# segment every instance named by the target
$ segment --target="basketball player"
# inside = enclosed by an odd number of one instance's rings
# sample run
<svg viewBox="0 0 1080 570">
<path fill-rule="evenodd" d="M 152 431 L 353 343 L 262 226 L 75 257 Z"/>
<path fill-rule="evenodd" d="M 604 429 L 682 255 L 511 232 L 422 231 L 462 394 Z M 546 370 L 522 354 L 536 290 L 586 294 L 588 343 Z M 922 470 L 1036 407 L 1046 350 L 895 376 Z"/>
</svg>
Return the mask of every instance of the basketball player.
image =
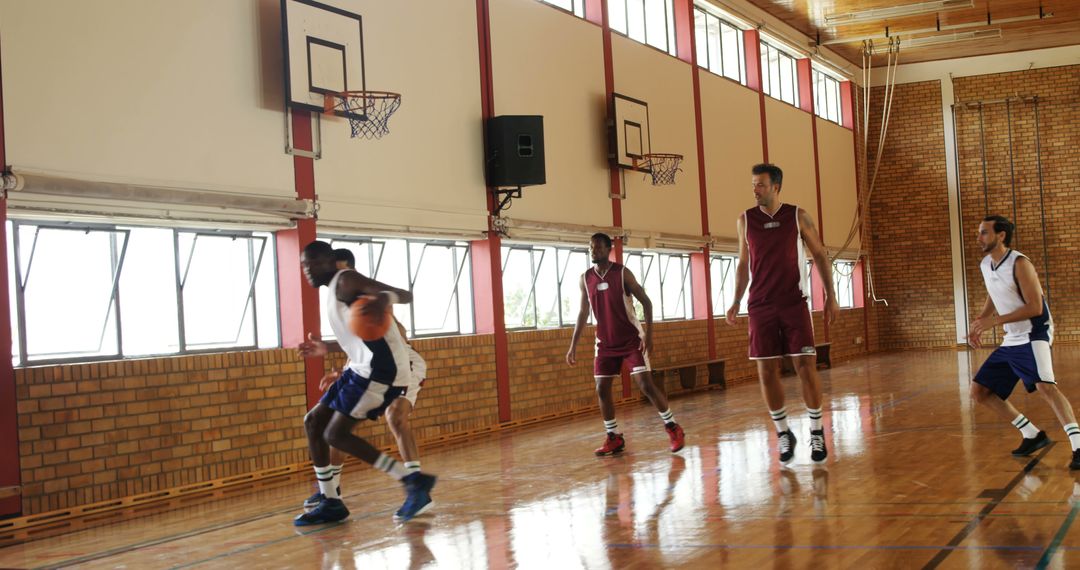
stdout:
<svg viewBox="0 0 1080 570">
<path fill-rule="evenodd" d="M 613 379 L 619 375 L 624 362 L 629 366 L 631 375 L 641 391 L 655 407 L 664 423 L 670 442 L 670 450 L 675 453 L 684 447 L 684 430 L 675 421 L 664 392 L 658 389 L 652 379 L 648 358 L 652 345 L 652 302 L 632 273 L 622 265 L 608 260 L 613 242 L 607 234 L 597 233 L 592 236 L 590 246 L 593 266 L 581 278 L 581 301 L 579 313 L 566 359 L 570 366 L 576 365 L 576 346 L 589 315 L 590 305 L 596 321 L 596 350 L 594 364 L 594 374 L 598 398 L 606 432 L 605 443 L 594 451 L 598 457 L 622 452 L 625 448 L 625 438 L 618 430 L 612 396 Z M 631 295 L 640 302 L 644 310 L 645 326 L 644 331 L 635 314 Z"/>
<path fill-rule="evenodd" d="M 418 449 L 411 428 L 409 418 L 426 375 L 426 362 L 406 340 L 407 334 L 403 325 L 395 317 L 394 321 L 407 350 L 413 381 L 408 387 L 403 397 L 395 398 L 386 410 L 385 414 L 388 426 L 396 441 L 407 473 L 419 472 L 421 468 Z M 340 481 L 345 455 L 341 450 L 331 447 L 330 452 L 330 466 L 332 470 L 333 484 L 341 497 Z M 350 250 L 342 248 L 334 250 L 337 270 L 355 269 L 355 257 Z M 343 371 L 333 368 L 320 382 L 320 390 L 324 390 L 340 376 Z M 320 490 L 304 501 L 304 508 L 314 508 L 326 498 Z M 401 519 L 402 510 L 395 513 L 395 519 Z"/>
<path fill-rule="evenodd" d="M 363 315 L 380 315 L 391 304 L 413 300 L 410 292 L 388 286 L 348 269 L 338 270 L 332 247 L 324 241 L 313 241 L 304 248 L 300 261 L 308 281 L 313 287 L 328 286 L 327 302 L 329 321 L 341 347 L 349 359 L 349 365 L 304 419 L 311 457 L 321 492 L 325 498 L 317 507 L 293 519 L 297 526 L 343 521 L 350 514 L 340 498 L 333 480 L 329 451 L 331 445 L 372 465 L 402 482 L 408 496 L 397 518 L 407 521 L 426 510 L 431 504 L 430 492 L 436 481 L 436 477 L 420 472 L 408 473 L 403 465 L 352 433 L 352 429 L 360 419 L 378 419 L 395 399 L 404 395 L 412 379 L 404 343 L 397 327 L 390 327 L 384 338 L 374 341 L 363 341 L 353 334 L 348 324 L 351 303 L 361 296 L 373 296 L 363 309 Z M 300 355 L 305 358 L 326 355 L 328 346 L 309 335 L 309 340 L 299 346 Z"/>
<path fill-rule="evenodd" d="M 806 268 L 804 246 L 810 251 L 825 287 L 824 317 L 831 325 L 839 310 L 834 294 L 831 264 L 811 218 L 802 208 L 780 202 L 783 171 L 773 164 L 759 164 L 752 167 L 752 184 L 757 206 L 747 210 L 738 217 L 739 255 L 736 276 L 734 301 L 726 313 L 726 322 L 735 325 L 742 298 L 749 283 L 749 357 L 756 362 L 763 395 L 778 433 L 779 461 L 785 465 L 793 459 L 797 440 L 788 425 L 784 391 L 780 379 L 780 359 L 789 355 L 801 381 L 802 393 L 811 425 L 810 436 L 811 458 L 816 464 L 826 461 L 827 455 L 822 416 L 822 387 L 816 368 L 816 351 L 811 316 L 807 304 Z"/>
<path fill-rule="evenodd" d="M 1052 367 L 1051 350 L 1053 335 L 1053 322 L 1034 266 L 1027 257 L 1009 247 L 1015 227 L 1008 219 L 997 215 L 985 217 L 978 229 L 977 241 L 986 255 L 979 264 L 988 294 L 978 318 L 970 324 L 968 340 L 973 347 L 980 348 L 982 332 L 1003 325 L 1005 335 L 1000 346 L 994 350 L 978 371 L 971 386 L 971 397 L 1019 429 L 1023 437 L 1021 444 L 1011 453 L 1015 456 L 1027 456 L 1050 443 L 1050 439 L 1022 414 L 1007 400 L 1018 380 L 1022 380 L 1028 393 L 1037 392 L 1050 405 L 1069 438 L 1072 450 L 1071 470 L 1080 469 L 1080 431 L 1071 404 L 1058 388 Z"/>
</svg>

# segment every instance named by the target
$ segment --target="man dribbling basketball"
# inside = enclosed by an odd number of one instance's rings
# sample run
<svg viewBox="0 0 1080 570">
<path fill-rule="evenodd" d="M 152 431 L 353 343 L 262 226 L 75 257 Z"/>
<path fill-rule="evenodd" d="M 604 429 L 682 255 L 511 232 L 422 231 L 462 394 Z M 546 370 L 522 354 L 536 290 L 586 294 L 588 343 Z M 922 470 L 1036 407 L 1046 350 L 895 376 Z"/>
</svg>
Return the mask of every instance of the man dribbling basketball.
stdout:
<svg viewBox="0 0 1080 570">
<path fill-rule="evenodd" d="M 368 318 L 379 315 L 393 303 L 409 303 L 413 299 L 410 292 L 389 286 L 361 275 L 354 270 L 337 268 L 333 248 L 325 242 L 313 241 L 303 248 L 301 263 L 306 278 L 313 287 L 327 286 L 328 320 L 350 364 L 317 404 L 305 415 L 304 422 L 312 461 L 324 500 L 311 511 L 297 516 L 293 523 L 299 526 L 343 521 L 349 514 L 337 491 L 330 464 L 329 445 L 342 450 L 389 474 L 404 485 L 408 497 L 395 517 L 401 521 L 409 520 L 425 511 L 431 504 L 430 491 L 436 482 L 436 477 L 420 472 L 408 473 L 403 465 L 351 432 L 358 420 L 378 418 L 395 399 L 404 395 L 412 379 L 407 351 L 397 327 L 390 326 L 384 338 L 372 341 L 363 341 L 353 333 L 349 323 L 351 313 L 350 305 L 362 296 L 374 297 L 364 306 L 363 317 Z M 309 336 L 309 341 L 300 345 L 299 352 L 304 358 L 327 354 L 327 345 Z"/>
</svg>

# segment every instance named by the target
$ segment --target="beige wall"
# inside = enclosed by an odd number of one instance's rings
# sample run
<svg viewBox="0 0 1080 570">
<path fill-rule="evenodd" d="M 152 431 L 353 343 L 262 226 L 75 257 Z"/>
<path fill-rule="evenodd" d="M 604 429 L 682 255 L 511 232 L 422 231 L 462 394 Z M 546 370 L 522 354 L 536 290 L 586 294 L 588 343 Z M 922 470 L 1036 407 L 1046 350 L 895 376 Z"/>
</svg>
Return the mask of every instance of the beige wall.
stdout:
<svg viewBox="0 0 1080 570">
<path fill-rule="evenodd" d="M 491 27 L 496 115 L 544 115 L 546 185 L 526 188 L 523 199 L 515 201 L 509 214 L 512 218 L 582 225 L 609 226 L 612 221 L 605 129 L 606 112 L 602 36 L 600 27 L 535 1 L 493 0 L 491 4 Z"/>
<path fill-rule="evenodd" d="M 831 122 L 817 118 L 817 129 L 821 190 L 822 221 L 826 246 L 840 248 L 846 240 L 857 208 L 857 191 L 856 184 L 853 131 Z M 847 251 L 857 251 L 860 243 L 857 232 Z"/>
<path fill-rule="evenodd" d="M 482 143 L 482 129 L 475 2 L 468 0 L 442 0 L 438 2 L 337 2 L 364 17 L 365 69 L 367 89 L 401 92 L 403 104 L 389 122 L 390 133 L 379 140 L 350 139 L 346 120 L 323 121 L 324 158 L 315 164 L 315 182 L 322 207 L 319 220 L 335 226 L 352 223 L 359 228 L 391 226 L 459 231 L 469 236 L 487 229 Z"/>
<path fill-rule="evenodd" d="M 769 161 L 782 169 L 784 174 L 780 197 L 783 202 L 797 205 L 809 213 L 816 223 L 818 219 L 817 208 L 818 204 L 815 177 L 811 117 L 808 113 L 770 97 L 766 97 L 766 113 L 768 136 Z"/>
<path fill-rule="evenodd" d="M 186 187 L 280 196 L 295 194 L 291 156 L 285 156 L 281 107 L 280 34 L 276 7 L 269 22 L 255 1 L 192 0 L 183 2 L 133 0 L 57 1 L 0 0 L 2 35 L 5 135 L 8 163 L 18 167 L 134 182 L 153 182 Z M 277 64 L 262 66 L 263 58 L 276 59 Z"/>
<path fill-rule="evenodd" d="M 628 171 L 623 176 L 626 198 L 622 204 L 623 226 L 633 231 L 645 231 L 701 235 L 700 206 L 692 77 L 690 65 L 657 50 L 621 36 L 612 35 L 613 60 L 616 92 L 648 103 L 651 145 L 652 151 L 682 154 L 684 158 L 674 186 L 654 186 L 639 173 Z"/>
<path fill-rule="evenodd" d="M 713 236 L 736 239 L 736 217 L 744 210 L 754 205 L 750 184 L 750 167 L 762 161 L 760 107 L 758 93 L 736 83 L 703 70 L 700 75 L 702 113 L 710 232 Z"/>
</svg>

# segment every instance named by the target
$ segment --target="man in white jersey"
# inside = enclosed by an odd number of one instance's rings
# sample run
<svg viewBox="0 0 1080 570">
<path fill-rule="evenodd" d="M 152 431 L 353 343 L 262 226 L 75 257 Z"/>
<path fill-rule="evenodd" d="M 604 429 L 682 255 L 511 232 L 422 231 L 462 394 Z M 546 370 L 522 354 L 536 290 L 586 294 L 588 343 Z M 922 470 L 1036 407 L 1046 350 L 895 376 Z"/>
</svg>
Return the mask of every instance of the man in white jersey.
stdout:
<svg viewBox="0 0 1080 570">
<path fill-rule="evenodd" d="M 363 295 L 372 297 L 363 310 L 365 314 L 381 314 L 391 304 L 413 300 L 410 292 L 392 287 L 361 275 L 354 270 L 338 270 L 332 247 L 327 242 L 313 241 L 304 248 L 300 261 L 307 279 L 313 287 L 327 286 L 328 320 L 342 350 L 348 356 L 350 364 L 304 419 L 311 457 L 321 492 L 325 498 L 318 506 L 294 519 L 294 525 L 301 526 L 336 522 L 346 519 L 349 512 L 340 498 L 333 479 L 329 453 L 331 445 L 356 457 L 387 473 L 402 483 L 408 497 L 398 513 L 400 521 L 407 521 L 426 510 L 431 504 L 430 492 L 436 481 L 436 477 L 420 472 L 408 473 L 403 465 L 351 432 L 356 422 L 363 419 L 377 419 L 395 399 L 404 395 L 413 380 L 405 344 L 397 327 L 390 327 L 384 338 L 373 341 L 363 341 L 354 334 L 348 324 L 351 312 L 350 305 Z M 325 356 L 328 346 L 309 335 L 309 340 L 298 348 L 302 357 Z"/>
<path fill-rule="evenodd" d="M 1038 392 L 1049 404 L 1068 435 L 1072 450 L 1071 470 L 1080 469 L 1080 430 L 1070 403 L 1057 387 L 1051 361 L 1053 322 L 1034 266 L 1026 256 L 1009 248 L 1015 227 L 1009 220 L 1001 216 L 987 216 L 979 227 L 977 240 L 986 255 L 979 266 L 989 295 L 978 318 L 970 324 L 969 343 L 975 348 L 981 347 L 981 333 L 1002 324 L 1005 334 L 1001 345 L 993 351 L 977 373 L 971 386 L 971 397 L 1020 429 L 1023 439 L 1018 448 L 1012 451 L 1013 456 L 1026 456 L 1050 444 L 1050 439 L 1012 405 L 1007 400 L 1019 378 L 1028 392 Z"/>
<path fill-rule="evenodd" d="M 385 414 L 387 424 L 397 443 L 398 449 L 408 473 L 419 472 L 421 468 L 419 453 L 409 419 L 426 376 L 427 364 L 407 340 L 406 330 L 395 317 L 394 322 L 407 349 L 412 379 L 403 397 L 395 398 L 387 408 Z M 339 496 L 341 495 L 341 475 L 345 458 L 345 452 L 331 446 L 330 453 L 330 463 L 333 484 Z M 334 249 L 337 270 L 355 269 L 355 257 L 349 249 Z M 333 369 L 320 380 L 320 390 L 324 391 L 341 376 L 343 370 Z M 315 508 L 326 498 L 320 489 L 303 502 L 303 506 L 307 509 Z M 394 516 L 397 521 L 402 518 L 402 511 L 400 508 Z"/>
</svg>

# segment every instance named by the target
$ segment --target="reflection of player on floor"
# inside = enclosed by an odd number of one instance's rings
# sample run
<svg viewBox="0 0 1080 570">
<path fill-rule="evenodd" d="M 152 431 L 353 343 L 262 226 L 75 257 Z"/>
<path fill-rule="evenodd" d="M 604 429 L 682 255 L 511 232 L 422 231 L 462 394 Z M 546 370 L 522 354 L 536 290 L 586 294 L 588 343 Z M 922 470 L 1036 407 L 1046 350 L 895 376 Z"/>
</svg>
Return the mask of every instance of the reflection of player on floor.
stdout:
<svg viewBox="0 0 1080 570">
<path fill-rule="evenodd" d="M 979 316 L 970 326 L 969 343 L 976 348 L 981 346 L 981 335 L 986 330 L 1003 324 L 1005 335 L 1001 345 L 994 350 L 978 371 L 971 386 L 971 397 L 1020 429 L 1024 440 L 1011 454 L 1018 456 L 1027 456 L 1050 443 L 1050 439 L 1022 414 L 1007 400 L 1019 378 L 1028 392 L 1038 392 L 1053 410 L 1068 435 L 1073 452 L 1069 469 L 1080 469 L 1080 427 L 1077 423 L 1072 406 L 1057 386 L 1052 366 L 1050 346 L 1053 338 L 1053 322 L 1034 266 L 1026 256 L 1009 248 L 1015 226 L 1002 216 L 987 216 L 979 227 L 977 240 L 985 255 L 980 265 L 988 295 Z"/>
<path fill-rule="evenodd" d="M 430 491 L 435 483 L 435 477 L 420 472 L 408 473 L 403 465 L 379 451 L 367 441 L 352 434 L 352 429 L 360 419 L 377 419 L 396 398 L 403 396 L 413 380 L 404 343 L 397 328 L 391 326 L 383 339 L 363 341 L 354 334 L 349 325 L 350 305 L 361 296 L 374 296 L 363 308 L 364 315 L 379 315 L 395 302 L 412 302 L 412 293 L 388 286 L 363 276 L 353 270 L 337 270 L 332 248 L 325 242 L 315 241 L 305 246 L 301 259 L 305 275 L 312 286 L 328 286 L 327 302 L 329 322 L 342 349 L 349 358 L 349 366 L 304 418 L 311 457 L 324 500 L 311 511 L 295 518 L 297 526 L 341 521 L 349 514 L 337 491 L 329 456 L 330 444 L 372 465 L 403 483 L 408 497 L 398 513 L 401 520 L 408 520 L 424 511 L 431 504 Z M 327 346 L 309 336 L 309 341 L 298 347 L 303 357 L 321 356 L 327 354 Z"/>
<path fill-rule="evenodd" d="M 652 303 L 632 273 L 623 266 L 608 260 L 613 241 L 606 234 L 598 233 L 591 237 L 591 254 L 593 265 L 582 277 L 580 310 L 566 359 L 569 365 L 576 365 L 576 346 L 589 315 L 590 305 L 596 321 L 596 349 L 594 367 L 596 387 L 607 436 L 604 444 L 595 451 L 596 455 L 607 455 L 624 451 L 625 439 L 617 430 L 612 392 L 613 379 L 619 375 L 624 362 L 630 367 L 631 375 L 641 391 L 657 409 L 670 439 L 672 452 L 679 451 L 684 445 L 684 430 L 675 422 L 664 392 L 658 389 L 652 379 L 648 358 L 652 345 Z M 631 295 L 641 303 L 644 310 L 646 327 L 644 331 L 635 314 Z"/>
<path fill-rule="evenodd" d="M 788 426 L 784 392 L 780 379 L 780 359 L 789 355 L 801 381 L 803 397 L 811 423 L 810 440 L 812 462 L 819 463 L 826 461 L 827 453 L 823 427 L 821 382 L 816 369 L 816 351 L 811 317 L 807 304 L 808 291 L 804 245 L 811 253 L 825 288 L 824 316 L 827 323 L 833 323 L 839 310 L 834 296 L 831 264 L 811 218 L 802 208 L 779 202 L 783 172 L 773 164 L 757 164 L 752 169 L 752 185 L 758 206 L 747 210 L 738 218 L 739 254 L 733 302 L 726 314 L 727 323 L 734 326 L 748 283 L 750 288 L 748 302 L 749 358 L 756 361 L 763 395 L 778 433 L 779 461 L 785 464 L 793 460 L 796 438 Z"/>
<path fill-rule="evenodd" d="M 395 318 L 395 323 L 407 349 L 413 381 L 408 387 L 403 397 L 394 399 L 386 410 L 385 415 L 389 429 L 395 438 L 405 468 L 408 473 L 419 472 L 421 468 L 418 449 L 411 428 L 409 418 L 426 375 L 426 362 L 406 340 L 407 334 L 402 324 Z M 341 497 L 340 479 L 346 454 L 340 450 L 331 446 L 330 459 L 334 486 Z M 355 269 L 355 257 L 349 249 L 334 249 L 337 270 Z M 333 369 L 320 381 L 320 389 L 324 389 L 342 375 L 341 369 Z M 320 490 L 304 501 L 304 508 L 314 508 L 326 498 Z M 394 516 L 400 519 L 401 513 L 400 509 Z M 346 367 L 350 364 L 347 360 Z"/>
</svg>

